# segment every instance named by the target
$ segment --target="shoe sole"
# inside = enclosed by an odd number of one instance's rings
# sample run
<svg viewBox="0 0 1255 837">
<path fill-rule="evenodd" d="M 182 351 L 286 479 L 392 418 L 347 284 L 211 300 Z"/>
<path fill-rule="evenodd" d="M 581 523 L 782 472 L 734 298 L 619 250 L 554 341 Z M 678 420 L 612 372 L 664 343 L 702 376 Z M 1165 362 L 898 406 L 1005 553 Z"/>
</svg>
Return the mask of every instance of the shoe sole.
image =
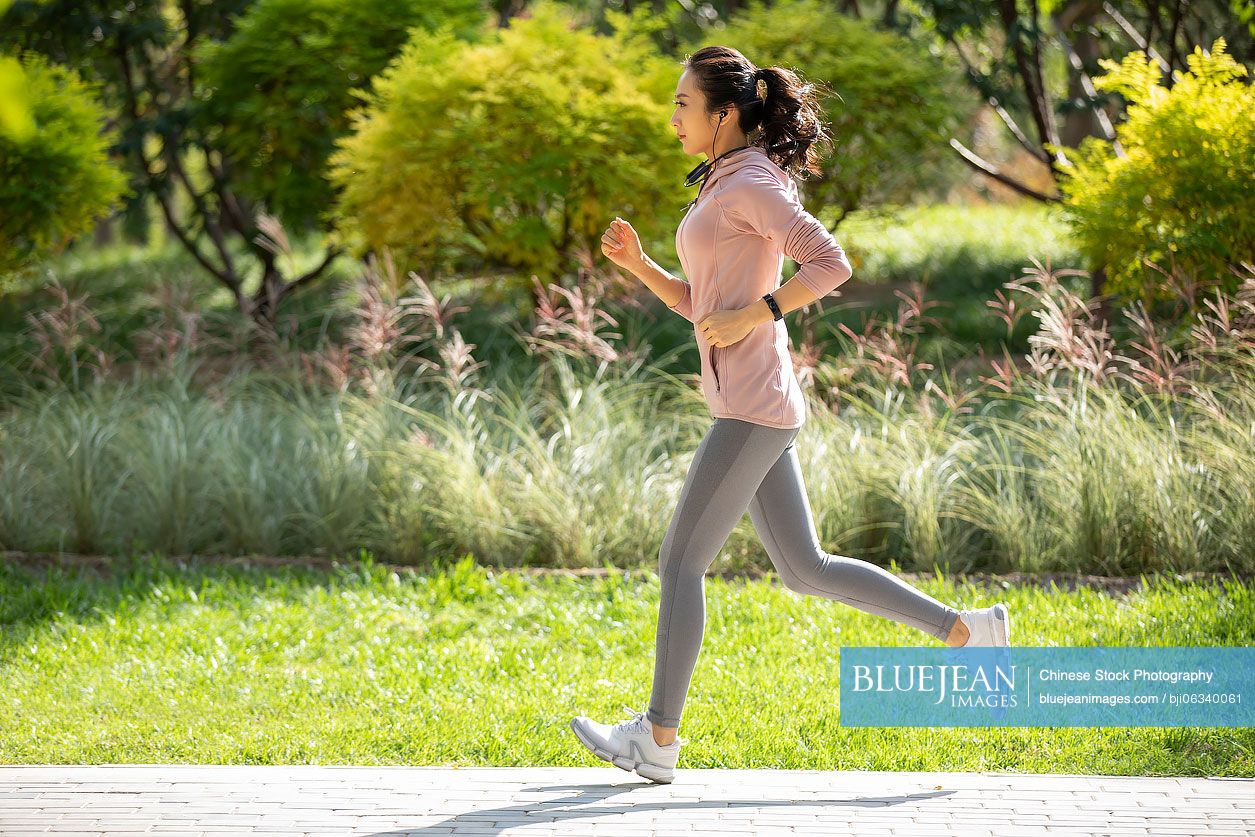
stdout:
<svg viewBox="0 0 1255 837">
<path fill-rule="evenodd" d="M 636 762 L 626 756 L 616 756 L 594 744 L 583 736 L 574 718 L 569 725 L 581 744 L 598 758 L 610 763 L 619 768 L 628 772 L 634 772 L 651 781 L 663 784 L 671 783 L 674 778 L 674 770 L 667 770 L 646 762 Z"/>
</svg>

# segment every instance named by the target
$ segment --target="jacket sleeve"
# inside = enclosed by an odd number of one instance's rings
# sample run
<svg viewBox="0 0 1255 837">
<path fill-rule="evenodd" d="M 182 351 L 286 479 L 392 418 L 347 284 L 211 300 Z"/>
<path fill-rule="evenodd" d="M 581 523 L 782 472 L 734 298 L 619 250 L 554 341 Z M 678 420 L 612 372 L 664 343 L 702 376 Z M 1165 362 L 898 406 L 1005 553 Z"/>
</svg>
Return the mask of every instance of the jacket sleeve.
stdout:
<svg viewBox="0 0 1255 837">
<path fill-rule="evenodd" d="M 675 311 L 691 322 L 694 322 L 691 287 L 690 283 L 686 281 L 682 281 L 683 287 L 683 293 L 681 298 L 674 306 L 670 306 L 671 310 Z"/>
<path fill-rule="evenodd" d="M 737 173 L 737 186 L 720 193 L 725 210 L 754 232 L 771 241 L 799 266 L 794 278 L 821 298 L 852 277 L 852 268 L 842 247 L 822 223 L 803 207 L 786 184 L 782 184 L 773 174 L 759 166 L 750 166 Z"/>
</svg>

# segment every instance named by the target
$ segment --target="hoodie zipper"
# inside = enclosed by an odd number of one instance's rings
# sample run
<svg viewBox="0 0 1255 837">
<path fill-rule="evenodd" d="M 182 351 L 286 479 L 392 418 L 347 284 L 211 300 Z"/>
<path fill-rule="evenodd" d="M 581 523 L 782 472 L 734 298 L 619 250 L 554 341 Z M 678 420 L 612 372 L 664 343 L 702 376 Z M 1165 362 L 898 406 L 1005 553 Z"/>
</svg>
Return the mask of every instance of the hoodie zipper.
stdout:
<svg viewBox="0 0 1255 837">
<path fill-rule="evenodd" d="M 736 151 L 742 150 L 751 146 L 747 145 L 736 148 L 723 153 L 711 161 L 711 168 L 703 177 L 698 189 L 698 194 L 686 209 L 692 208 L 700 197 L 705 187 L 710 180 L 715 169 L 715 165 L 719 159 Z M 712 371 L 715 381 L 717 394 L 721 391 L 721 385 L 718 372 L 718 368 L 715 362 L 715 350 L 720 347 L 710 346 L 709 358 Z M 687 220 L 687 213 L 684 220 Z"/>
</svg>

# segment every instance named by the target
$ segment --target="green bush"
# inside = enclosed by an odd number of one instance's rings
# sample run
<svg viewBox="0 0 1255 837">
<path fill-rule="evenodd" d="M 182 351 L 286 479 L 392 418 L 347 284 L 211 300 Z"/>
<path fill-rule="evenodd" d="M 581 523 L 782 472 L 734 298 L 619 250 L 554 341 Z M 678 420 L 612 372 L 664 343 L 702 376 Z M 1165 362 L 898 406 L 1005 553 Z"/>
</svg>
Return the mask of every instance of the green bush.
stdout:
<svg viewBox="0 0 1255 837">
<path fill-rule="evenodd" d="M 107 156 L 113 140 L 112 132 L 101 131 L 106 114 L 94 97 L 95 87 L 83 81 L 73 70 L 55 65 L 37 53 L 25 53 L 20 62 L 21 77 L 17 83 L 28 107 L 33 130 L 0 132 L 0 276 L 12 272 L 64 247 L 73 237 L 91 228 L 95 219 L 116 207 L 127 188 L 124 174 Z"/>
<path fill-rule="evenodd" d="M 1240 80 L 1249 71 L 1225 53 L 1225 40 L 1220 37 L 1208 54 L 1198 47 L 1186 58 L 1191 71 L 1175 74 L 1172 89 L 1161 87 L 1159 66 L 1138 50 L 1119 62 L 1100 60 L 1109 73 L 1094 79 L 1097 87 L 1118 92 L 1130 102 L 1127 120 L 1116 128 L 1123 154 L 1117 154 L 1108 141 L 1090 137 L 1082 142 L 1061 185 L 1066 194 L 1065 217 L 1073 227 L 1079 248 L 1094 265 L 1106 265 L 1110 293 L 1148 301 L 1173 297 L 1163 274 L 1197 283 L 1200 290 L 1217 285 L 1232 294 L 1240 280 L 1230 269 L 1255 258 L 1255 106 L 1255 89 Z"/>
<path fill-rule="evenodd" d="M 807 182 L 806 198 L 837 221 L 853 210 L 887 202 L 908 203 L 923 187 L 939 185 L 961 167 L 945 140 L 970 116 L 978 103 L 963 92 L 960 70 L 929 50 L 927 44 L 833 12 L 831 6 L 814 0 L 788 0 L 767 6 L 755 0 L 725 28 L 711 33 L 705 43 L 733 46 L 758 66 L 790 66 L 838 95 L 823 103 L 833 139 L 834 152 L 821 162 L 825 176 Z"/>
<path fill-rule="evenodd" d="M 328 175 L 341 191 L 339 234 L 352 251 L 389 247 L 400 263 L 430 272 L 488 265 L 552 276 L 582 248 L 598 254 L 600 236 L 615 214 L 631 219 L 643 237 L 672 237 L 686 196 L 681 180 L 694 162 L 680 151 L 668 126 L 669 104 L 637 82 L 638 76 L 658 80 L 660 58 L 643 55 L 638 41 L 579 30 L 566 9 L 541 1 L 528 19 L 515 19 L 488 44 L 466 44 L 444 28 L 432 34 L 418 33 L 391 67 L 377 78 L 366 109 L 354 115 L 354 132 L 340 141 Z M 681 69 L 673 67 L 671 89 Z"/>
<path fill-rule="evenodd" d="M 262 200 L 289 223 L 311 224 L 333 200 L 333 191 L 324 177 L 327 157 L 334 151 L 334 140 L 348 129 L 348 111 L 355 103 L 351 90 L 364 84 L 394 58 L 415 27 L 427 29 L 445 23 L 462 38 L 473 39 L 486 19 L 478 0 L 357 0 L 348 4 L 334 0 L 261 0 L 250 7 L 227 42 L 206 42 L 197 52 L 203 100 L 196 113 L 210 135 L 218 132 L 218 147 L 233 162 L 239 188 L 254 199 Z"/>
</svg>

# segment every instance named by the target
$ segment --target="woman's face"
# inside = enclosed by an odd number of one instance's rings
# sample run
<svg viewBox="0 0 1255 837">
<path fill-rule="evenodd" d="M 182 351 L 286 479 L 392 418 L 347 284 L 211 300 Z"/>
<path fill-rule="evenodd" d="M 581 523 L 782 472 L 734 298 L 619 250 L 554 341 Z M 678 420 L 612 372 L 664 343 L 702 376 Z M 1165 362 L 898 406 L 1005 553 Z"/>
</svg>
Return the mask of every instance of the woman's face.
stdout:
<svg viewBox="0 0 1255 837">
<path fill-rule="evenodd" d="M 692 155 L 705 154 L 710 158 L 715 129 L 718 124 L 718 114 L 711 115 L 707 114 L 705 97 L 697 88 L 692 74 L 686 69 L 681 76 L 677 85 L 674 101 L 675 106 L 670 122 L 671 127 L 675 130 L 685 153 Z M 729 115 L 725 117 L 720 131 L 726 134 L 735 112 L 729 108 Z"/>
</svg>

